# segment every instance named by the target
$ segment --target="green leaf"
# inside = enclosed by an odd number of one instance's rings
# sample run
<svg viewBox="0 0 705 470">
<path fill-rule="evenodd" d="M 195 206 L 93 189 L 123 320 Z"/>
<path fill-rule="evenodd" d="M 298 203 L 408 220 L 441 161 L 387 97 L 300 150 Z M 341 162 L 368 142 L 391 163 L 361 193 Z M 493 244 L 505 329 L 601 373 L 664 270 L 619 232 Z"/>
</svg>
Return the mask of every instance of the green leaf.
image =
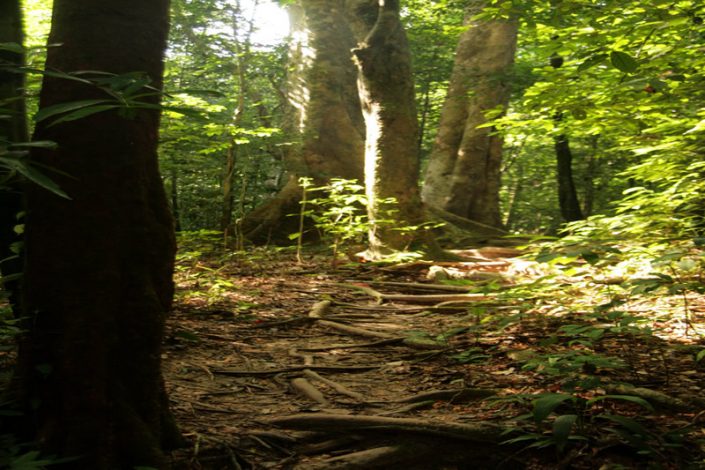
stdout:
<svg viewBox="0 0 705 470">
<path fill-rule="evenodd" d="M 533 406 L 532 412 L 534 419 L 537 423 L 541 423 L 560 405 L 566 401 L 574 399 L 573 395 L 563 394 L 545 394 L 532 402 Z"/>
<path fill-rule="evenodd" d="M 53 193 L 66 199 L 71 199 L 57 184 L 44 174 L 36 169 L 25 161 L 17 159 L 11 158 L 0 157 L 0 166 L 3 166 L 19 173 L 32 182 L 48 190 Z"/>
<path fill-rule="evenodd" d="M 19 44 L 11 42 L 3 42 L 5 43 L 0 43 L 0 50 L 1 50 L 22 54 L 24 53 L 24 48 Z"/>
<path fill-rule="evenodd" d="M 639 65 L 637 61 L 628 54 L 620 51 L 612 51 L 610 54 L 610 60 L 613 66 L 619 70 L 626 73 L 633 73 L 638 69 Z"/>
<path fill-rule="evenodd" d="M 577 71 L 579 73 L 601 63 L 606 60 L 607 56 L 606 54 L 597 54 L 587 59 L 582 63 L 578 66 Z"/>
<path fill-rule="evenodd" d="M 703 350 L 699 351 L 695 358 L 696 362 L 698 362 L 705 358 L 705 349 L 701 349 Z"/>
<path fill-rule="evenodd" d="M 612 399 L 626 401 L 637 404 L 651 411 L 654 410 L 653 406 L 647 401 L 642 398 L 634 396 L 628 395 L 605 395 L 603 396 L 596 397 L 587 401 L 587 405 L 593 404 L 600 401 L 608 399 Z"/>
<path fill-rule="evenodd" d="M 105 111 L 118 108 L 122 106 L 115 104 L 109 105 L 99 105 L 85 108 L 77 110 L 71 113 L 65 115 L 57 119 L 50 124 L 50 127 L 63 122 L 67 122 L 76 120 L 95 114 Z"/>
<path fill-rule="evenodd" d="M 50 117 L 84 108 L 91 107 L 105 103 L 112 103 L 108 100 L 103 99 L 99 100 L 91 100 L 73 101 L 54 105 L 39 109 L 35 116 L 35 122 L 40 122 Z"/>
<path fill-rule="evenodd" d="M 648 435 L 648 431 L 639 423 L 633 419 L 618 415 L 606 414 L 601 414 L 596 417 L 609 420 L 618 424 L 635 434 L 644 436 Z"/>
<path fill-rule="evenodd" d="M 19 143 L 13 143 L 12 146 L 14 148 L 38 148 L 53 149 L 57 148 L 56 142 L 50 141 L 31 141 L 33 142 Z"/>
<path fill-rule="evenodd" d="M 553 435 L 558 452 L 562 452 L 569 439 L 574 424 L 577 420 L 578 416 L 574 414 L 570 414 L 568 415 L 562 415 L 557 417 L 553 424 Z"/>
</svg>

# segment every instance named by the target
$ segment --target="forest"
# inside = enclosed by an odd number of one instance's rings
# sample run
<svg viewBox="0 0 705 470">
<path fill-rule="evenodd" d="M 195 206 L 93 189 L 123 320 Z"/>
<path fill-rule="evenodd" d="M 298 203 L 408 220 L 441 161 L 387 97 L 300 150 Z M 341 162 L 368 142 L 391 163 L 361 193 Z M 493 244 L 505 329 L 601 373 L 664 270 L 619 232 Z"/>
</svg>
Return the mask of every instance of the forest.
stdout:
<svg viewBox="0 0 705 470">
<path fill-rule="evenodd" d="M 705 4 L 696 0 L 0 0 L 0 469 L 440 469 L 705 469 Z"/>
</svg>

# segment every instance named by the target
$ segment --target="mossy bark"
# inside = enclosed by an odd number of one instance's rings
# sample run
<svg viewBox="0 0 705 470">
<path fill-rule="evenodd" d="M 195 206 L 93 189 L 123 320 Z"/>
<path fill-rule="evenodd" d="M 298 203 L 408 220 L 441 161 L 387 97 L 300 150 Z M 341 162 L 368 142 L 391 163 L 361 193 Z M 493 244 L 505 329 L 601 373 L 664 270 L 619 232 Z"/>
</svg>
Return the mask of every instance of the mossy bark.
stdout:
<svg viewBox="0 0 705 470">
<path fill-rule="evenodd" d="M 372 226 L 369 238 L 370 252 L 373 256 L 382 254 L 388 249 L 405 250 L 418 234 L 404 233 L 394 229 L 420 224 L 423 220 L 419 186 L 418 125 L 415 102 L 415 95 L 410 52 L 406 35 L 399 17 L 399 1 L 380 1 L 352 1 L 357 35 L 361 40 L 353 52 L 358 70 L 358 84 L 360 99 L 366 126 L 365 167 L 365 184 L 369 204 L 368 211 Z M 393 198 L 397 201 L 393 227 L 376 223 L 383 216 L 383 199 Z"/>
<path fill-rule="evenodd" d="M 455 62 L 436 140 L 425 176 L 423 196 L 425 202 L 461 217 L 495 227 L 502 227 L 499 203 L 499 192 L 501 184 L 502 138 L 494 128 L 477 128 L 488 121 L 487 113 L 506 110 L 510 96 L 509 80 L 517 42 L 517 22 L 512 20 L 471 20 L 484 9 L 485 0 L 474 0 L 469 4 L 466 22 L 467 30 L 461 35 L 456 52 Z"/>
<path fill-rule="evenodd" d="M 28 191 L 26 234 L 25 309 L 30 318 L 27 332 L 20 342 L 17 381 L 30 434 L 45 451 L 77 459 L 72 468 L 114 469 L 140 466 L 167 467 L 163 451 L 179 443 L 179 435 L 169 410 L 161 368 L 161 346 L 165 317 L 172 304 L 175 243 L 172 220 L 157 165 L 159 110 L 134 108 L 127 116 L 125 110 L 103 112 L 75 121 L 58 124 L 40 123 L 34 139 L 56 141 L 58 150 L 34 152 L 33 161 L 59 171 L 51 176 L 72 199 L 66 200 L 33 185 Z M 160 89 L 168 26 L 169 0 L 55 0 L 49 43 L 58 45 L 48 50 L 47 68 L 66 72 L 94 70 L 119 74 L 142 71 L 152 78 L 151 86 Z M 108 97 L 95 87 L 46 75 L 40 98 L 40 108 L 67 102 Z M 155 93 L 144 100 L 156 105 L 160 97 Z"/>
<path fill-rule="evenodd" d="M 287 132 L 294 137 L 295 141 L 283 158 L 288 175 L 279 194 L 247 215 L 243 222 L 243 230 L 247 238 L 254 242 L 275 241 L 288 241 L 288 235 L 298 231 L 297 218 L 289 215 L 298 213 L 301 191 L 296 184 L 299 177 L 312 177 L 317 185 L 324 184 L 335 177 L 361 181 L 363 177 L 364 127 L 356 86 L 356 71 L 349 54 L 355 42 L 346 17 L 343 0 L 301 0 L 289 7 L 293 40 L 289 54 L 290 67 L 287 82 Z"/>
</svg>

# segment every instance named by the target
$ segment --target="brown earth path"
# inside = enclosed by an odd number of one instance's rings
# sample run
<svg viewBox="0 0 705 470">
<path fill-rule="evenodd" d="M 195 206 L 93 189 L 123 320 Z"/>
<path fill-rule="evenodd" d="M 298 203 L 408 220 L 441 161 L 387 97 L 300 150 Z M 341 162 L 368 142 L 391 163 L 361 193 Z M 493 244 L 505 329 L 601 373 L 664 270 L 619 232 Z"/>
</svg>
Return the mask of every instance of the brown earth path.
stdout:
<svg viewBox="0 0 705 470">
<path fill-rule="evenodd" d="M 594 449 L 579 445 L 559 456 L 553 449 L 538 453 L 499 443 L 513 436 L 500 435 L 526 407 L 510 398 L 523 394 L 558 391 L 554 378 L 523 369 L 523 351 L 538 351 L 538 344 L 556 330 L 558 324 L 546 317 L 527 318 L 494 330 L 479 330 L 486 317 L 513 317 L 542 300 L 495 301 L 493 292 L 466 294 L 427 278 L 430 265 L 421 263 L 385 268 L 361 264 L 332 269 L 325 260 L 301 265 L 263 254 L 259 260 L 209 264 L 197 261 L 180 265 L 178 299 L 174 316 L 170 319 L 164 356 L 166 377 L 173 408 L 190 447 L 173 454 L 176 468 L 367 469 L 597 468 L 639 467 L 644 462 L 615 445 Z M 523 264 L 500 251 L 466 253 L 470 260 L 450 266 L 483 285 L 494 279 L 493 289 L 500 287 L 508 272 Z M 665 373 L 673 378 L 690 368 L 683 356 L 675 354 L 652 364 L 645 381 L 662 380 Z M 650 360 L 660 346 L 654 343 L 633 348 L 635 360 Z M 705 389 L 704 377 L 682 374 L 683 384 Z M 640 406 L 628 403 L 619 410 L 632 415 L 640 412 Z M 625 340 L 617 338 L 608 345 L 619 353 Z M 604 377 L 619 380 L 614 371 L 605 370 Z M 687 417 L 669 415 L 670 424 Z"/>
</svg>

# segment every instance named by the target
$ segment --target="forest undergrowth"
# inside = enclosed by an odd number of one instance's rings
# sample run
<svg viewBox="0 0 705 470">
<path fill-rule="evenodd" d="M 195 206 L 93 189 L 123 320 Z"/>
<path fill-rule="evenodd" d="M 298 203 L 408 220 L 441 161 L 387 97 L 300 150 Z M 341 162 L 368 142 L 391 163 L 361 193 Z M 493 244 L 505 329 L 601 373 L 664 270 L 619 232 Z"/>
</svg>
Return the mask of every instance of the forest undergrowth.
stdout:
<svg viewBox="0 0 705 470">
<path fill-rule="evenodd" d="M 305 249 L 300 263 L 291 249 L 262 249 L 235 253 L 222 251 L 217 236 L 184 237 L 178 260 L 176 309 L 169 323 L 164 358 L 172 406 L 191 446 L 173 455 L 177 468 L 429 468 L 448 469 L 479 468 L 702 468 L 705 464 L 705 300 L 702 294 L 703 252 L 696 244 L 682 244 L 642 258 L 622 247 L 543 244 L 521 250 L 491 247 L 455 251 L 464 261 L 452 262 L 413 261 L 397 264 L 341 262 L 334 268 L 329 254 L 321 249 Z"/>
</svg>

